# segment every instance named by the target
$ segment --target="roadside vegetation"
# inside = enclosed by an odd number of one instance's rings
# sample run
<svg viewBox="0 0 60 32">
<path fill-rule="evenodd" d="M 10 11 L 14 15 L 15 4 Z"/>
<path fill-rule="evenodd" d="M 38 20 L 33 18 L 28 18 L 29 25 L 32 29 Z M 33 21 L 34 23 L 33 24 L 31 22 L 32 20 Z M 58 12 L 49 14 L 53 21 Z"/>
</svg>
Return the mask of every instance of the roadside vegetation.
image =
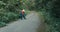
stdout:
<svg viewBox="0 0 60 32">
<path fill-rule="evenodd" d="M 6 26 L 6 24 L 7 24 L 18 19 L 19 19 L 21 9 L 25 7 L 20 7 L 20 4 L 22 6 L 20 2 L 21 1 L 13 0 L 0 0 L 0 27 Z M 26 10 L 26 14 L 30 13 L 29 12 L 29 10 L 28 9 L 24 9 Z"/>
<path fill-rule="evenodd" d="M 10 22 L 16 19 L 19 19 L 19 11 L 23 8 L 27 10 L 34 11 L 32 10 L 39 12 L 41 16 L 42 15 L 44 18 L 44 23 L 46 23 L 47 29 L 46 27 L 46 32 L 60 32 L 60 28 L 59 30 L 60 24 L 60 1 L 59 3 L 60 0 L 0 0 L 0 26 L 4 26 L 5 24 Z M 30 12 L 25 13 L 28 14 Z"/>
<path fill-rule="evenodd" d="M 60 19 L 59 21 L 60 17 L 60 3 L 59 5 L 60 1 L 59 3 L 60 0 L 36 0 L 36 5 L 37 9 L 36 7 L 37 11 L 41 11 L 39 12 L 41 16 L 42 15 L 44 18 L 44 22 L 46 25 L 46 31 L 44 32 L 60 32 L 60 28 L 59 30 L 60 24 Z"/>
<path fill-rule="evenodd" d="M 33 10 L 40 13 L 40 16 L 41 14 L 44 18 L 44 22 L 46 25 L 47 26 L 45 30 L 47 30 L 44 32 L 60 32 L 60 28 L 59 30 L 60 24 L 60 1 L 59 3 L 60 0 L 34 0 L 32 1 L 33 0 L 29 1 L 34 3 L 30 4 L 31 6 L 28 7 L 30 8 L 28 9 Z M 32 4 L 33 4 L 33 5 L 32 6 Z"/>
</svg>

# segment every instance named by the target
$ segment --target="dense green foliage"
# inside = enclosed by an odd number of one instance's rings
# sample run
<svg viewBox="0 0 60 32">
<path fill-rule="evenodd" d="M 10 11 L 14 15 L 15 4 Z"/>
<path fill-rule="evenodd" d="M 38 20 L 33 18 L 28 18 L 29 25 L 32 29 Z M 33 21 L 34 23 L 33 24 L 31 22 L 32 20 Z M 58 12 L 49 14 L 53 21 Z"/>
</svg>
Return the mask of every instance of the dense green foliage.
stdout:
<svg viewBox="0 0 60 32">
<path fill-rule="evenodd" d="M 59 29 L 60 25 L 60 1 L 59 3 L 60 0 L 36 0 L 35 3 L 36 3 L 35 7 L 36 5 L 35 9 L 39 10 L 41 13 L 42 11 L 42 13 L 45 18 L 45 24 L 46 22 L 48 26 L 47 29 L 48 29 L 47 32 L 60 32 L 60 27 Z"/>
<path fill-rule="evenodd" d="M 7 23 L 8 23 L 19 18 L 19 15 L 20 11 L 19 13 L 20 9 L 20 5 L 21 5 L 19 1 L 15 0 L 0 0 L 0 26 L 5 26 L 6 24 Z"/>
<path fill-rule="evenodd" d="M 26 2 L 27 7 L 28 5 L 28 9 L 37 11 L 41 11 L 39 12 L 43 14 L 41 15 L 43 15 L 45 19 L 45 24 L 46 22 L 48 27 L 47 28 L 47 32 L 60 32 L 60 28 L 59 30 L 60 24 L 60 1 L 59 3 L 60 0 L 30 0 L 32 1 L 29 0 L 27 1 Z M 32 4 L 31 5 L 31 3 L 32 3 Z"/>
<path fill-rule="evenodd" d="M 39 11 L 42 13 L 45 18 L 45 23 L 47 23 L 48 27 L 48 28 L 47 32 L 60 32 L 60 28 L 59 30 L 60 24 L 60 1 L 59 3 L 60 0 L 0 0 L 0 26 L 6 25 L 4 24 L 11 22 L 9 21 L 15 20 L 19 18 L 19 10 L 23 8 L 26 9 L 26 8 L 30 10 L 34 10 Z"/>
<path fill-rule="evenodd" d="M 29 13 L 28 9 L 26 9 L 26 5 L 22 3 L 25 3 L 24 0 L 0 0 L 0 28 L 2 26 L 6 26 L 6 24 L 18 19 L 19 19 L 21 9 L 25 9 L 26 11 L 26 15 L 27 14 Z"/>
<path fill-rule="evenodd" d="M 59 12 L 60 8 L 60 1 L 59 3 L 60 0 L 27 0 L 23 2 L 25 3 L 25 4 L 28 8 L 28 9 L 37 11 L 41 11 L 39 12 L 42 13 L 45 19 L 45 24 L 46 22 L 48 27 L 47 28 L 47 32 L 60 32 L 59 26 L 60 28 L 60 21 L 59 23 L 60 19 L 60 10 Z"/>
</svg>

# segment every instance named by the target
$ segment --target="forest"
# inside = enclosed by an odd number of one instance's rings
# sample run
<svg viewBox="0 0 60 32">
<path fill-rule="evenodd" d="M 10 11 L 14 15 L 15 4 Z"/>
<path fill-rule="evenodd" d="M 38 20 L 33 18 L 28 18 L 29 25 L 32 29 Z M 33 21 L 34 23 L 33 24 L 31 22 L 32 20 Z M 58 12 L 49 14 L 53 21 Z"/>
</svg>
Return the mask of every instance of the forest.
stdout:
<svg viewBox="0 0 60 32">
<path fill-rule="evenodd" d="M 37 12 L 43 13 L 42 14 L 44 17 L 44 21 L 45 19 L 44 24 L 45 22 L 47 26 L 46 31 L 47 32 L 60 32 L 60 21 L 59 23 L 60 19 L 60 0 L 0 0 L 0 27 L 3 26 L 7 25 L 6 24 L 16 20 L 19 19 L 19 11 L 24 8 L 25 9 L 32 11 L 33 10 Z"/>
</svg>

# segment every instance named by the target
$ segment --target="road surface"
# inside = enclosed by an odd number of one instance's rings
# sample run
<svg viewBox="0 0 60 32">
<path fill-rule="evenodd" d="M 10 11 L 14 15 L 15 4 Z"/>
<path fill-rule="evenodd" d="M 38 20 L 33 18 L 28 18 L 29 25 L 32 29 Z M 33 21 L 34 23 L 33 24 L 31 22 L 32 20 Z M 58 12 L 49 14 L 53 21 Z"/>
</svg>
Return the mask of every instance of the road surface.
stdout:
<svg viewBox="0 0 60 32">
<path fill-rule="evenodd" d="M 30 14 L 25 17 L 27 17 L 26 21 L 25 19 L 21 20 L 20 19 L 12 23 L 8 24 L 8 26 L 1 28 L 0 27 L 0 32 L 37 32 L 37 29 L 40 24 L 40 20 L 37 13 L 33 12 L 34 13 L 31 12 Z"/>
</svg>

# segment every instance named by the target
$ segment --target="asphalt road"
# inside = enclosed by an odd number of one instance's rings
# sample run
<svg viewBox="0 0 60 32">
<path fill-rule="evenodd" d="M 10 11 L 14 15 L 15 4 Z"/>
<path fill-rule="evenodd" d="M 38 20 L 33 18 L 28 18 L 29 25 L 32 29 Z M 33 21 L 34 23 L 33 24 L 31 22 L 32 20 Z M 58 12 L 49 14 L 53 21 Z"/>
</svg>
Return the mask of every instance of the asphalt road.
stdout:
<svg viewBox="0 0 60 32">
<path fill-rule="evenodd" d="M 37 32 L 37 28 L 38 28 L 40 24 L 40 20 L 37 13 L 33 12 L 30 13 L 30 14 L 25 17 L 28 19 L 24 20 L 26 19 L 20 20 L 20 19 L 12 23 L 8 24 L 8 26 L 1 28 L 0 27 L 0 32 Z"/>
</svg>

